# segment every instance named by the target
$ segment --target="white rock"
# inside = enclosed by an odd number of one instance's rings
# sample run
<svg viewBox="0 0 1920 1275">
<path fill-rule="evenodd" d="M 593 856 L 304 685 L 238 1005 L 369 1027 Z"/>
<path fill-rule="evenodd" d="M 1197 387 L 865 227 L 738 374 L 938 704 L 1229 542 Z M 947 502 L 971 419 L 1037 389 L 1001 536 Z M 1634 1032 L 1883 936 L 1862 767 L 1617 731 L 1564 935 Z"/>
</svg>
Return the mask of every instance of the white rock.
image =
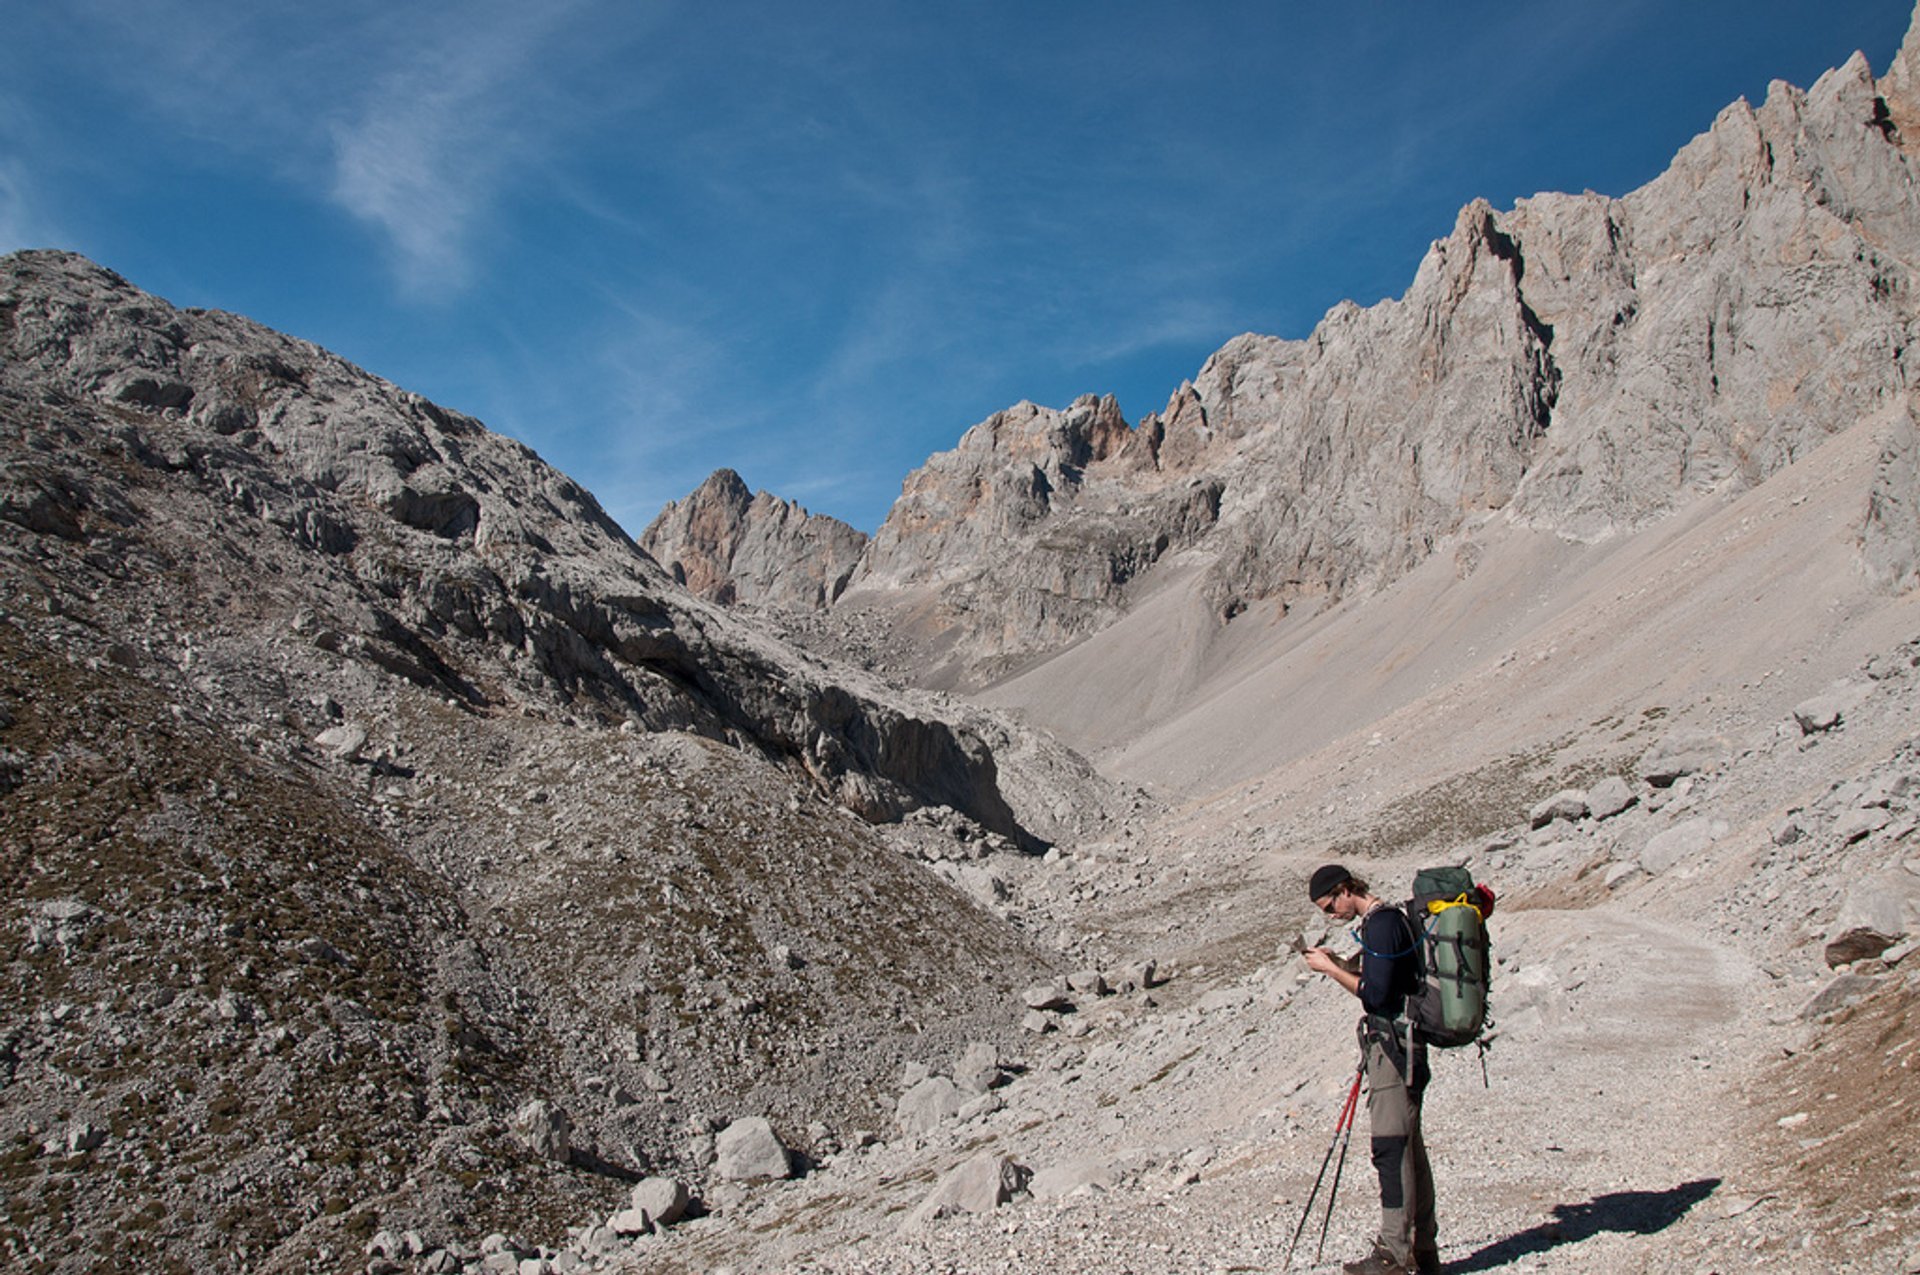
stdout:
<svg viewBox="0 0 1920 1275">
<path fill-rule="evenodd" d="M 644 1209 L 631 1207 L 616 1212 L 608 1217 L 606 1223 L 607 1228 L 622 1236 L 630 1236 L 649 1233 L 652 1225 L 652 1218 Z"/>
<path fill-rule="evenodd" d="M 1046 1166 L 1039 1169 L 1032 1176 L 1028 1189 L 1034 1198 L 1043 1200 L 1064 1197 L 1083 1190 L 1103 1191 L 1112 1189 L 1117 1179 L 1113 1167 L 1103 1160 L 1093 1159 L 1081 1159 Z"/>
<path fill-rule="evenodd" d="M 977 1214 L 989 1213 L 1012 1200 L 1025 1186 L 1031 1175 L 1028 1170 L 1003 1153 L 983 1152 L 949 1172 L 902 1225 L 902 1231 L 914 1229 L 938 1218 L 962 1212 Z"/>
<path fill-rule="evenodd" d="M 775 1133 L 769 1121 L 757 1116 L 739 1118 L 718 1134 L 715 1141 L 716 1161 L 715 1171 L 721 1178 L 736 1182 L 785 1179 L 791 1174 L 791 1166 L 788 1152 Z"/>
<path fill-rule="evenodd" d="M 1639 863 L 1634 861 L 1625 861 L 1612 864 L 1605 873 L 1603 879 L 1606 888 L 1610 890 L 1616 889 L 1635 876 L 1641 874 L 1642 869 Z"/>
<path fill-rule="evenodd" d="M 1544 828 L 1556 820 L 1577 821 L 1587 817 L 1590 809 L 1588 794 L 1582 790 L 1569 788 L 1562 790 L 1534 805 L 1528 815 L 1532 828 Z"/>
<path fill-rule="evenodd" d="M 994 1046 L 981 1042 L 973 1042 L 966 1047 L 954 1068 L 953 1080 L 960 1089 L 969 1093 L 980 1094 L 1003 1082 L 1004 1076 L 998 1051 Z"/>
<path fill-rule="evenodd" d="M 326 729 L 315 736 L 313 742 L 330 756 L 338 760 L 351 761 L 359 757 L 369 738 L 368 731 L 362 726 L 355 724 L 344 724 Z"/>
<path fill-rule="evenodd" d="M 544 1159 L 565 1164 L 570 1158 L 571 1121 L 564 1111 L 541 1099 L 534 1099 L 522 1106 L 511 1119 L 510 1126 L 515 1138 L 530 1151 Z"/>
<path fill-rule="evenodd" d="M 1640 778 L 1657 787 L 1668 787 L 1684 776 L 1693 774 L 1710 767 L 1725 759 L 1729 749 L 1724 739 L 1706 732 L 1694 730 L 1678 730 L 1665 737 L 1643 756 L 1638 767 Z"/>
<path fill-rule="evenodd" d="M 1589 813 L 1594 820 L 1605 820 L 1628 809 L 1637 800 L 1632 786 L 1624 779 L 1617 776 L 1611 776 L 1597 783 L 1588 793 Z"/>
<path fill-rule="evenodd" d="M 896 1105 L 895 1119 L 899 1129 L 909 1133 L 924 1133 L 936 1128 L 946 1120 L 956 1116 L 970 1096 L 945 1076 L 932 1076 L 914 1086 L 901 1096 Z"/>
<path fill-rule="evenodd" d="M 631 1207 L 644 1211 L 652 1220 L 664 1225 L 670 1225 L 683 1215 L 690 1201 L 688 1188 L 676 1179 L 654 1176 L 645 1178 L 633 1187 L 630 1196 Z"/>
</svg>

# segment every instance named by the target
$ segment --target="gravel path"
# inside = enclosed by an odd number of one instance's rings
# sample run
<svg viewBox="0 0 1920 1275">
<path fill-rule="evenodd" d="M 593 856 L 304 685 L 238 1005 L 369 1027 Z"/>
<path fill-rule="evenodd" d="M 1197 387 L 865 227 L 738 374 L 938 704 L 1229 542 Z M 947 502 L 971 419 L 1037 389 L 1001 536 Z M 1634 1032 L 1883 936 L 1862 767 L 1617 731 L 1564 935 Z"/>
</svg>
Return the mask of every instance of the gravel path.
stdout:
<svg viewBox="0 0 1920 1275">
<path fill-rule="evenodd" d="M 1069 1270 L 1171 1274 L 1281 1270 L 1349 1076 L 1351 1002 L 1319 980 L 1298 989 L 1283 969 L 1264 973 L 1287 989 L 1229 1009 L 1146 1011 L 1117 1016 L 1095 1033 L 1114 1045 L 1063 1071 L 1036 1068 L 1007 1089 L 1007 1109 L 978 1126 L 932 1144 L 887 1146 L 751 1200 L 729 1225 L 695 1224 L 661 1247 L 638 1254 L 632 1271 L 790 1271 L 847 1274 Z M 1613 1272 L 1724 1269 L 1725 1255 L 1776 1237 L 1760 1188 L 1743 1156 L 1743 1093 L 1766 1058 L 1756 1009 L 1767 977 L 1731 949 L 1710 944 L 1690 927 L 1627 914 L 1582 910 L 1499 913 L 1502 956 L 1554 991 L 1510 1014 L 1488 1059 L 1486 1087 L 1473 1050 L 1439 1054 L 1426 1111 L 1448 1269 Z M 941 1171 L 991 1147 L 1038 1168 L 1085 1156 L 1119 1168 L 1114 1185 L 895 1231 Z M 1296 1269 L 1330 1271 L 1367 1248 L 1377 1216 L 1363 1117 L 1346 1165 L 1321 1264 L 1313 1264 L 1319 1205 L 1296 1254 Z"/>
</svg>

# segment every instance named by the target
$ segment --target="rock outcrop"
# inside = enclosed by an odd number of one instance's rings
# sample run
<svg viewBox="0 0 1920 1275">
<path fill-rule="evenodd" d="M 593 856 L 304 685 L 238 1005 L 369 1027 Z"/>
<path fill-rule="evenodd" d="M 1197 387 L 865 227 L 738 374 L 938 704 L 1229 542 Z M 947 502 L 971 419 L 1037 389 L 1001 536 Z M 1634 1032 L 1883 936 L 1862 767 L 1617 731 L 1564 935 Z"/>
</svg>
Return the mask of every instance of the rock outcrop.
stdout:
<svg viewBox="0 0 1920 1275">
<path fill-rule="evenodd" d="M 809 514 L 804 508 L 766 493 L 751 493 L 733 470 L 720 469 L 684 500 L 667 505 L 640 537 L 640 545 L 696 595 L 720 603 L 762 604 L 800 609 L 832 605 L 844 589 L 868 542 L 867 535 L 833 518 Z"/>
</svg>

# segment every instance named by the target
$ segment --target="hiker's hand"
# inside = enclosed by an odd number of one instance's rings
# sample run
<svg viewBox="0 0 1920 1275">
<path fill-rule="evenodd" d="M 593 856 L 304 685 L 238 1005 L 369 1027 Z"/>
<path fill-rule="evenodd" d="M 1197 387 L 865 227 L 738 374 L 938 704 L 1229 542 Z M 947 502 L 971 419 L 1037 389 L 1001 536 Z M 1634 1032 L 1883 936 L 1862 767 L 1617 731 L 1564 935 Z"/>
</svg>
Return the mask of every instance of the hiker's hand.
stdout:
<svg viewBox="0 0 1920 1275">
<path fill-rule="evenodd" d="M 1303 955 L 1310 969 L 1325 974 L 1331 974 L 1340 967 L 1338 960 L 1330 950 L 1321 946 L 1306 948 Z"/>
</svg>

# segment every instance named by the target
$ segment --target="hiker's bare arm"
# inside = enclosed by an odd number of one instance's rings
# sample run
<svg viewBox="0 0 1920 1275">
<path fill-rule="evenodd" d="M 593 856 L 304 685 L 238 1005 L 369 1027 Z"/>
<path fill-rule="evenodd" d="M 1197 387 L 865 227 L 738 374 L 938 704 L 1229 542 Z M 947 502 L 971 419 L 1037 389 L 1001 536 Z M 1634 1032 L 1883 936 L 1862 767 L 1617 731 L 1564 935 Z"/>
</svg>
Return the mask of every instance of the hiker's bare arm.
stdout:
<svg viewBox="0 0 1920 1275">
<path fill-rule="evenodd" d="M 1309 968 L 1327 975 L 1332 978 L 1350 993 L 1357 996 L 1359 992 L 1360 976 L 1356 969 L 1351 968 L 1326 947 L 1314 947 L 1306 950 L 1304 955 Z"/>
</svg>

